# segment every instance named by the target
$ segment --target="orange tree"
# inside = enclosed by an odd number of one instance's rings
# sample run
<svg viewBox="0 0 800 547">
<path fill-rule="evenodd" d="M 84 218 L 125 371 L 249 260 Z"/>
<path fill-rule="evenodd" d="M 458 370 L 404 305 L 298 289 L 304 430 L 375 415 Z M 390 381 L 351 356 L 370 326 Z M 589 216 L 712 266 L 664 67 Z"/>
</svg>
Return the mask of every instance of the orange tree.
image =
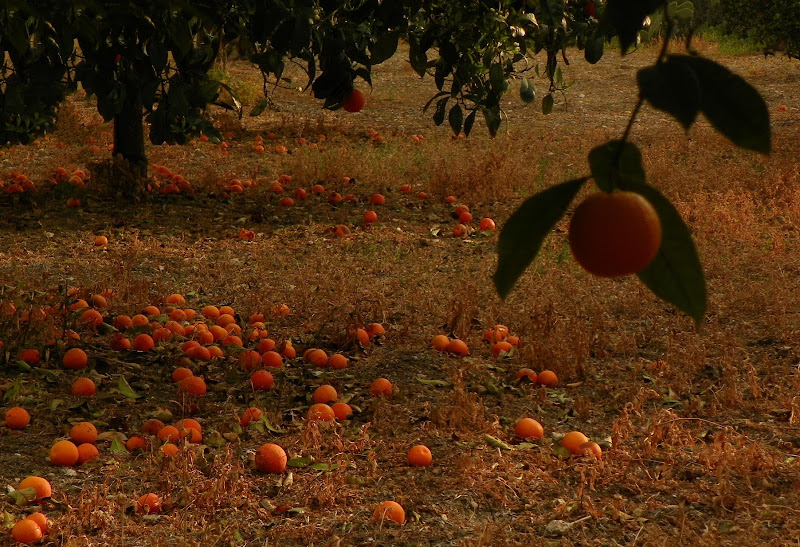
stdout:
<svg viewBox="0 0 800 547">
<path fill-rule="evenodd" d="M 797 2 L 782 0 L 751 0 L 744 2 L 733 0 L 720 0 L 719 5 L 722 20 L 726 28 L 730 32 L 747 37 L 763 45 L 766 53 L 772 53 L 781 52 L 792 58 L 800 58 L 800 7 Z"/>
<path fill-rule="evenodd" d="M 236 39 L 263 75 L 265 96 L 250 113 L 256 116 L 269 106 L 271 90 L 283 84 L 286 62 L 295 62 L 305 69 L 311 90 L 327 109 L 342 108 L 359 77 L 371 85 L 371 67 L 393 56 L 402 38 L 409 43 L 409 63 L 420 76 L 431 75 L 438 90 L 424 108 L 433 107 L 433 121 L 469 135 L 479 113 L 494 136 L 502 121 L 501 99 L 509 91 L 509 80 L 519 78 L 519 99 L 529 103 L 537 100 L 532 74 L 547 80 L 540 107 L 545 115 L 553 109 L 554 95 L 568 89 L 561 71 L 576 46 L 588 63 L 598 62 L 612 36 L 626 55 L 643 37 L 664 36 L 663 48 L 655 64 L 638 73 L 639 98 L 620 138 L 589 152 L 589 175 L 555 186 L 528 199 L 510 218 L 499 237 L 499 265 L 493 281 L 503 297 L 537 254 L 544 237 L 564 214 L 580 188 L 591 178 L 603 192 L 627 191 L 641 195 L 655 209 L 662 235 L 655 258 L 637 274 L 650 289 L 699 321 L 704 315 L 706 294 L 702 270 L 687 228 L 668 199 L 647 183 L 638 149 L 629 139 L 630 131 L 644 101 L 670 114 L 687 130 L 701 113 L 737 146 L 767 153 L 770 146 L 769 118 L 763 99 L 749 84 L 717 63 L 696 54 L 688 42 L 684 54 L 670 53 L 670 39 L 677 25 L 685 25 L 695 10 L 689 0 L 498 0 L 494 2 L 452 2 L 445 0 L 190 0 L 145 0 L 135 3 L 118 0 L 8 0 L 0 3 L 0 45 L 7 59 L 0 74 L 0 140 L 24 142 L 55 125 L 58 105 L 79 82 L 96 99 L 97 109 L 106 121 L 114 120 L 114 154 L 131 163 L 135 175 L 146 175 L 144 122 L 148 122 L 152 143 L 182 143 L 200 132 L 215 140 L 221 136 L 203 113 L 209 103 L 242 112 L 231 89 L 208 75 L 225 40 Z"/>
</svg>

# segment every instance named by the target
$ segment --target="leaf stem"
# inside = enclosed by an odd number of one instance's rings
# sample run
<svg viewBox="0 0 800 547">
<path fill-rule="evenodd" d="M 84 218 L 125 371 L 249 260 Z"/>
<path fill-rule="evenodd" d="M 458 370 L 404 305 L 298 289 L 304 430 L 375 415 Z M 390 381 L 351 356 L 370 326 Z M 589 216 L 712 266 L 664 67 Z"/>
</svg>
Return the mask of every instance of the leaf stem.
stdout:
<svg viewBox="0 0 800 547">
<path fill-rule="evenodd" d="M 629 137 L 633 126 L 640 110 L 644 103 L 644 97 L 640 95 L 632 112 L 627 125 L 619 142 L 619 144 L 613 160 L 612 165 L 619 167 L 624 146 Z M 669 46 L 669 42 L 672 36 L 674 27 L 674 23 L 665 13 L 666 25 L 666 30 L 661 49 L 655 63 L 657 65 L 663 62 L 668 53 Z M 664 10 L 666 11 L 666 1 Z"/>
</svg>

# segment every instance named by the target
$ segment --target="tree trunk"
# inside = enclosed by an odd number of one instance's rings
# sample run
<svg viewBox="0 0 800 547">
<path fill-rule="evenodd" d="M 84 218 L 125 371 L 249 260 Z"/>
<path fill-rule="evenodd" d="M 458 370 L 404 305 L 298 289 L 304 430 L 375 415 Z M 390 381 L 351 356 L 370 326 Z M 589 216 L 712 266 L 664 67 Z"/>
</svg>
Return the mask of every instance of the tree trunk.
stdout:
<svg viewBox="0 0 800 547">
<path fill-rule="evenodd" d="M 144 132 L 144 111 L 139 91 L 133 86 L 129 86 L 124 108 L 114 119 L 114 149 L 113 154 L 116 160 L 118 155 L 128 162 L 131 173 L 141 178 L 147 178 L 147 160 L 145 151 Z"/>
</svg>

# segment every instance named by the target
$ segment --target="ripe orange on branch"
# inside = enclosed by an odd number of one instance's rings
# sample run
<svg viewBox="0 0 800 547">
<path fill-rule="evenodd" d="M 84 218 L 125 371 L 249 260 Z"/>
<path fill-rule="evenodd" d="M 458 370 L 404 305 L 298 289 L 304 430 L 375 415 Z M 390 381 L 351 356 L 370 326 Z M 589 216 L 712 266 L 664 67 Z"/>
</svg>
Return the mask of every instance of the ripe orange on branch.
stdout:
<svg viewBox="0 0 800 547">
<path fill-rule="evenodd" d="M 641 194 L 627 191 L 599 192 L 591 195 L 578 205 L 570 220 L 568 240 L 572 253 L 577 262 L 588 272 L 599 277 L 621 277 L 639 272 L 650 264 L 657 254 L 662 241 L 662 227 L 656 210 Z"/>
</svg>

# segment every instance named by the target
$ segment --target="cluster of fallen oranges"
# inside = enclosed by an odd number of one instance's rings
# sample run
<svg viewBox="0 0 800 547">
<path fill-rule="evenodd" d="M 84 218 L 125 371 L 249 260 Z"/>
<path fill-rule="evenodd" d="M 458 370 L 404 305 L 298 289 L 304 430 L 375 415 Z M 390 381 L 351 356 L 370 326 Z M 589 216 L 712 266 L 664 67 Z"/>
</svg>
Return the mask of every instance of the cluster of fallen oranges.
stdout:
<svg viewBox="0 0 800 547">
<path fill-rule="evenodd" d="M 37 193 L 38 189 L 35 183 L 26 175 L 14 170 L 9 173 L 6 180 L 0 180 L 0 189 L 3 193 L 8 195 L 28 193 Z M 85 189 L 87 175 L 83 169 L 77 168 L 70 171 L 63 167 L 59 167 L 48 180 L 54 185 L 65 183 L 79 189 Z"/>
<path fill-rule="evenodd" d="M 148 306 L 138 314 L 109 316 L 107 308 L 114 291 L 105 291 L 82 299 L 76 290 L 69 290 L 72 300 L 68 306 L 76 331 L 65 330 L 61 363 L 66 370 L 83 371 L 90 363 L 89 355 L 80 346 L 82 334 L 97 338 L 106 337 L 110 348 L 118 352 L 150 352 L 160 346 L 173 349 L 176 365 L 170 376 L 180 392 L 193 397 L 201 397 L 207 393 L 206 381 L 191 370 L 196 361 L 227 360 L 247 375 L 254 391 L 271 390 L 275 382 L 272 372 L 283 366 L 285 359 L 294 359 L 299 356 L 290 339 L 278 341 L 270 338 L 263 313 L 253 313 L 245 324 L 232 307 L 208 305 L 200 309 L 193 309 L 179 293 L 166 297 L 163 307 Z M 171 425 L 152 417 L 137 431 L 123 438 L 124 447 L 131 453 L 144 452 L 154 445 L 165 458 L 177 456 L 181 448 L 203 442 L 203 426 L 195 419 L 185 418 Z M 50 462 L 57 466 L 74 466 L 99 457 L 97 428 L 91 422 L 81 421 L 72 425 L 67 438 L 55 441 L 50 450 Z M 353 416 L 353 408 L 344 401 L 333 385 L 323 384 L 314 390 L 306 416 L 307 422 L 344 422 Z M 264 473 L 284 473 L 288 463 L 286 451 L 278 443 L 265 443 L 255 452 L 255 469 Z M 504 325 L 496 325 L 485 333 L 484 340 L 491 345 L 491 353 L 497 358 L 511 356 L 520 342 Z M 310 347 L 303 351 L 301 360 L 310 365 L 337 370 L 347 369 L 351 361 L 342 353 L 329 353 L 320 348 Z M 37 540 L 47 529 L 47 519 L 38 512 L 14 525 L 11 536 L 17 541 L 25 543 Z M 561 444 L 573 454 L 582 455 L 589 452 L 600 458 L 601 448 L 578 431 L 564 435 Z M 29 477 L 19 485 L 18 491 L 30 501 L 47 499 L 51 494 L 50 484 L 42 477 Z M 374 520 L 404 523 L 405 511 L 397 502 L 388 500 L 378 504 L 373 513 Z M 515 425 L 514 434 L 522 440 L 539 440 L 545 434 L 542 425 L 532 418 L 524 418 Z M 432 341 L 433 348 L 459 356 L 469 355 L 469 349 L 464 341 L 437 334 Z M 352 330 L 352 340 L 363 347 L 387 332 L 379 322 Z M 9 429 L 22 430 L 29 426 L 32 418 L 24 408 L 17 406 L 6 411 L 5 424 Z M 408 465 L 423 467 L 431 465 L 434 456 L 426 445 L 415 445 L 407 453 Z M 522 368 L 516 376 L 550 388 L 559 381 L 552 371 L 536 372 Z M 163 503 L 156 493 L 148 493 L 135 499 L 136 511 L 148 513 L 160 511 Z M 97 393 L 97 387 L 89 376 L 80 376 L 72 383 L 71 394 L 89 398 Z M 369 387 L 371 395 L 378 398 L 391 397 L 395 388 L 387 378 L 376 378 Z M 252 405 L 241 413 L 238 424 L 244 428 L 262 419 L 263 411 Z M 18 359 L 32 366 L 40 364 L 43 356 L 34 347 L 17 352 Z M 284 304 L 275 306 L 270 312 L 275 316 L 287 315 L 291 310 Z M 0 307 L 2 313 L 18 313 L 14 305 L 7 303 Z M 27 320 L 48 314 L 44 308 L 40 313 L 28 312 Z"/>
</svg>

